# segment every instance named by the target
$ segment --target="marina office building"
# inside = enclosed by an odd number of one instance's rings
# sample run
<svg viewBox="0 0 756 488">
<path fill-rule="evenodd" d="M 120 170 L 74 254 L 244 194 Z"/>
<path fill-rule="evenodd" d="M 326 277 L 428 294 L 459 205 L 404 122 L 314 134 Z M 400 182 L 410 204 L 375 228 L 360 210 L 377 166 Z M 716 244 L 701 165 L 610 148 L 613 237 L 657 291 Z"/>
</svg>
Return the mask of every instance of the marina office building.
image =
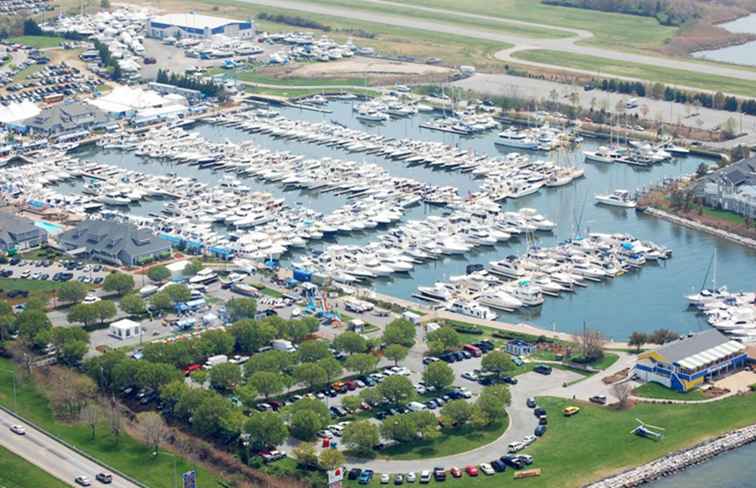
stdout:
<svg viewBox="0 0 756 488">
<path fill-rule="evenodd" d="M 659 383 L 671 389 L 681 392 L 687 392 L 700 385 L 705 381 L 720 378 L 744 368 L 749 361 L 745 346 L 739 342 L 731 340 L 716 329 L 710 329 L 667 344 L 655 350 L 640 354 L 633 371 L 642 381 Z"/>
<path fill-rule="evenodd" d="M 249 20 L 243 21 L 203 15 L 192 13 L 175 13 L 150 18 L 147 35 L 154 38 L 163 39 L 170 37 L 177 39 L 186 38 L 208 38 L 214 35 L 223 35 L 243 39 L 253 37 L 255 32 L 254 23 Z"/>
</svg>

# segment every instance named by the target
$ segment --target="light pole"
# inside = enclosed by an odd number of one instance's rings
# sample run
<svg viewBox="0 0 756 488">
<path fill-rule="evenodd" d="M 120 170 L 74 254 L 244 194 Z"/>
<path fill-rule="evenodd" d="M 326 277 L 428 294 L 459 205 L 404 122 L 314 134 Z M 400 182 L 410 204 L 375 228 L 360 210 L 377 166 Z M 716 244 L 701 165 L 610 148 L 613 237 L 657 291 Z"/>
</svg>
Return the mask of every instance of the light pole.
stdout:
<svg viewBox="0 0 756 488">
<path fill-rule="evenodd" d="M 1 371 L 12 374 L 12 385 L 13 397 L 14 411 L 17 411 L 17 397 L 16 376 L 16 372 L 17 371 L 13 370 L 2 369 Z"/>
</svg>

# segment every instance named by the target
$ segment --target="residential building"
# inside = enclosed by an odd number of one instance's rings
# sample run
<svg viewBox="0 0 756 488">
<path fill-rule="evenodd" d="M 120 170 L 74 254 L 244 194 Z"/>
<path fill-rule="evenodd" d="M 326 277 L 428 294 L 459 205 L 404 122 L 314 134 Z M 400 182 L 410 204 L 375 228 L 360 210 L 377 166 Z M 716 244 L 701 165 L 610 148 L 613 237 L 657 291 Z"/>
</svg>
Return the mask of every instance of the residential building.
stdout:
<svg viewBox="0 0 756 488">
<path fill-rule="evenodd" d="M 515 339 L 508 341 L 505 347 L 506 351 L 511 354 L 516 356 L 520 356 L 532 354 L 536 349 L 535 345 L 523 340 L 519 339 Z"/>
<path fill-rule="evenodd" d="M 693 334 L 665 345 L 657 349 L 640 354 L 634 369 L 634 374 L 644 382 L 653 381 L 680 392 L 686 392 L 701 385 L 705 381 L 722 377 L 741 369 L 748 364 L 748 357 L 745 346 L 741 342 L 734 341 L 714 328 L 706 331 Z"/>
<path fill-rule="evenodd" d="M 208 38 L 214 35 L 222 35 L 239 38 L 250 38 L 254 36 L 255 30 L 254 24 L 251 20 L 243 21 L 203 15 L 194 13 L 174 13 L 150 18 L 147 35 L 154 38 L 163 39 L 170 37 L 175 39 L 184 38 Z"/>
<path fill-rule="evenodd" d="M 60 246 L 72 255 L 83 255 L 96 260 L 111 264 L 132 266 L 142 264 L 151 260 L 166 258 L 171 255 L 171 247 L 170 243 L 160 238 L 147 229 L 137 228 L 134 224 L 103 220 L 88 220 L 79 224 L 74 228 L 61 234 L 58 238 Z"/>
<path fill-rule="evenodd" d="M 756 218 L 756 157 L 752 157 L 741 160 L 704 177 L 695 190 L 696 196 L 703 198 L 706 205 L 713 208 L 725 210 L 747 217 Z"/>
<path fill-rule="evenodd" d="M 33 221 L 19 216 L 7 211 L 2 211 L 0 214 L 0 251 L 7 252 L 11 250 L 23 251 L 37 247 L 42 244 L 47 242 L 47 233 L 41 228 L 35 225 Z"/>
</svg>

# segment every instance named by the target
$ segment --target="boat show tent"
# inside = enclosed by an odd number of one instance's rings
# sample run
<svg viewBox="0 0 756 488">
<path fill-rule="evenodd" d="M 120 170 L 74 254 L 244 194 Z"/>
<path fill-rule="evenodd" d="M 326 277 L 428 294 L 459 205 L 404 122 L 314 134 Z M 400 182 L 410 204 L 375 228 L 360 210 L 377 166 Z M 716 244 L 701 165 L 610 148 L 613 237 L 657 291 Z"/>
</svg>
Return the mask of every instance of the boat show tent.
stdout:
<svg viewBox="0 0 756 488">
<path fill-rule="evenodd" d="M 30 101 L 24 101 L 19 103 L 12 103 L 7 106 L 0 106 L 0 123 L 7 124 L 11 124 L 37 116 L 41 111 L 37 105 Z"/>
</svg>

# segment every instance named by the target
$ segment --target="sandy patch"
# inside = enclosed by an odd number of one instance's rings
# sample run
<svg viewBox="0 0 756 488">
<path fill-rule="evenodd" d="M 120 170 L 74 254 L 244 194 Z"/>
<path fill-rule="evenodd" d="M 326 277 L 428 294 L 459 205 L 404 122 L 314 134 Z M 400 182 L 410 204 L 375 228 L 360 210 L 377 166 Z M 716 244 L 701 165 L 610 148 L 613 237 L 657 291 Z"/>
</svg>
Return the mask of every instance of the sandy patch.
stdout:
<svg viewBox="0 0 756 488">
<path fill-rule="evenodd" d="M 746 391 L 750 391 L 750 385 L 756 384 L 756 373 L 745 370 L 747 371 L 742 371 L 715 382 L 714 385 L 719 388 L 725 388 L 733 392 Z"/>
</svg>

